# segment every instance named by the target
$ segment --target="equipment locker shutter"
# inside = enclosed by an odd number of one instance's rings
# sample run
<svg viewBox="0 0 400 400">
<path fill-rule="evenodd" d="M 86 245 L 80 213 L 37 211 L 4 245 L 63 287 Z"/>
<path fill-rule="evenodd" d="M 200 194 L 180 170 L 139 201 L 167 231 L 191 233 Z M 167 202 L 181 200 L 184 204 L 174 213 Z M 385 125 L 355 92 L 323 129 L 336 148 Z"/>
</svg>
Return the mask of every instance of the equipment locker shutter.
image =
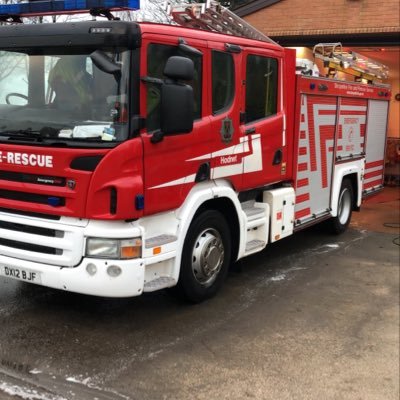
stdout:
<svg viewBox="0 0 400 400">
<path fill-rule="evenodd" d="M 366 165 L 363 186 L 363 194 L 366 195 L 382 188 L 384 175 L 384 164 L 387 123 L 388 107 L 389 103 L 387 101 L 373 100 L 369 100 L 367 121 L 366 144 Z"/>
</svg>

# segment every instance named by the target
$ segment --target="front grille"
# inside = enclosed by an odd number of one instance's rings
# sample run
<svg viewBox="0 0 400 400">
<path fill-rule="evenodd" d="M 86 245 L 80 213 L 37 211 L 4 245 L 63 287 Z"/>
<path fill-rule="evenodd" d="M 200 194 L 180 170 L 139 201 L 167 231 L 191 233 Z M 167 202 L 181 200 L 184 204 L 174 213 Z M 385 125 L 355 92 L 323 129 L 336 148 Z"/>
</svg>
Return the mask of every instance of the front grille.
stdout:
<svg viewBox="0 0 400 400">
<path fill-rule="evenodd" d="M 4 208 L 0 207 L 0 212 L 4 212 L 6 213 L 18 215 L 31 217 L 43 219 L 55 220 L 59 220 L 62 218 L 61 217 L 57 215 L 45 214 L 41 213 L 24 211 L 20 210 L 16 210 L 7 208 Z"/>
<path fill-rule="evenodd" d="M 33 193 L 22 192 L 2 189 L 0 192 L 0 198 L 25 202 L 28 202 L 40 204 L 44 204 L 49 205 L 49 198 L 54 197 L 52 196 Z M 58 201 L 58 206 L 65 206 L 65 198 L 61 197 L 57 197 Z"/>
<path fill-rule="evenodd" d="M 6 246 L 9 247 L 16 249 L 23 250 L 45 254 L 54 255 L 62 255 L 63 251 L 60 249 L 28 243 L 5 239 L 4 238 L 0 238 L 0 245 Z"/>
<path fill-rule="evenodd" d="M 0 229 L 4 229 L 14 231 L 50 237 L 63 237 L 65 232 L 58 230 L 35 226 L 4 221 L 0 221 Z"/>
<path fill-rule="evenodd" d="M 9 171 L 4 171 L 0 170 L 0 179 L 10 181 L 17 182 L 38 184 L 56 186 L 65 186 L 66 179 L 62 177 L 40 175 Z"/>
<path fill-rule="evenodd" d="M 74 219 L 66 218 L 63 222 L 25 216 L 9 213 L 8 210 L 3 214 L 0 209 L 0 254 L 2 256 L 61 267 L 73 267 L 79 264 L 83 256 L 84 248 L 84 229 L 82 225 L 78 225 Z"/>
</svg>

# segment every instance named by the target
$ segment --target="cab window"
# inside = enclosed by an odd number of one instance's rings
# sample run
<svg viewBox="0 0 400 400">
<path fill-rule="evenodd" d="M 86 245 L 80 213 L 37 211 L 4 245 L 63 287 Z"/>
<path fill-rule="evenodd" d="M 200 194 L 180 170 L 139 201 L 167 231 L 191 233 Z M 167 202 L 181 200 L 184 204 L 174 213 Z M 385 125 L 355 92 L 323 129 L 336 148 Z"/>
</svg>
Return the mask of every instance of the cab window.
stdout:
<svg viewBox="0 0 400 400">
<path fill-rule="evenodd" d="M 212 51 L 212 110 L 214 115 L 225 110 L 232 104 L 235 89 L 234 80 L 235 73 L 234 72 L 234 65 L 233 58 L 231 54 L 218 51 Z"/>
<path fill-rule="evenodd" d="M 249 55 L 247 59 L 246 72 L 246 104 L 245 108 L 246 116 L 246 123 L 247 123 L 268 117 L 277 113 L 278 79 L 278 63 L 277 59 L 256 55 Z"/>
<path fill-rule="evenodd" d="M 163 73 L 166 62 L 172 56 L 181 56 L 190 58 L 194 63 L 194 78 L 191 82 L 185 82 L 193 87 L 194 97 L 194 119 L 201 119 L 202 87 L 202 55 L 189 55 L 180 51 L 177 46 L 158 44 L 150 44 L 148 48 L 147 59 L 147 75 L 150 77 L 162 79 L 164 78 Z M 159 85 L 151 83 L 147 83 L 147 115 L 146 124 L 148 132 L 156 130 L 160 128 L 160 89 Z"/>
</svg>

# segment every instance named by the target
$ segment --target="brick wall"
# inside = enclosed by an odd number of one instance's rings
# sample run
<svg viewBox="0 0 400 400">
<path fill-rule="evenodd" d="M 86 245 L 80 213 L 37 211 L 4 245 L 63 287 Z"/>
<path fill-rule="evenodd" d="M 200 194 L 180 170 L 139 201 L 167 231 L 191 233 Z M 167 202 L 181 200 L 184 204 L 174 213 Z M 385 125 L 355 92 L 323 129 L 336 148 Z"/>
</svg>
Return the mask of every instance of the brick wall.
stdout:
<svg viewBox="0 0 400 400">
<path fill-rule="evenodd" d="M 307 33 L 312 34 L 337 33 L 391 32 L 400 32 L 400 0 L 305 0 L 283 0 L 273 5 L 267 7 L 243 18 L 255 27 L 268 35 L 295 35 Z"/>
</svg>

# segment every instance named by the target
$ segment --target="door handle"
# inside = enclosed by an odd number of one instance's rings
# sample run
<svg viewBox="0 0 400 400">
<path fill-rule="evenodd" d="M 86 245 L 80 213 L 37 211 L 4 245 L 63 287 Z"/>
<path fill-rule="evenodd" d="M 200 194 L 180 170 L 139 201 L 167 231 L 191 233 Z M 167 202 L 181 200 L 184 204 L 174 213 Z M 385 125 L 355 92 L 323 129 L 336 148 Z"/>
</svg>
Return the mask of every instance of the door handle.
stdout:
<svg viewBox="0 0 400 400">
<path fill-rule="evenodd" d="M 282 149 L 279 149 L 275 152 L 273 160 L 272 165 L 277 165 L 281 163 L 282 161 L 283 154 Z"/>
<path fill-rule="evenodd" d="M 251 134 L 256 132 L 256 128 L 254 127 L 248 129 L 246 129 L 245 132 L 246 135 Z"/>
</svg>

